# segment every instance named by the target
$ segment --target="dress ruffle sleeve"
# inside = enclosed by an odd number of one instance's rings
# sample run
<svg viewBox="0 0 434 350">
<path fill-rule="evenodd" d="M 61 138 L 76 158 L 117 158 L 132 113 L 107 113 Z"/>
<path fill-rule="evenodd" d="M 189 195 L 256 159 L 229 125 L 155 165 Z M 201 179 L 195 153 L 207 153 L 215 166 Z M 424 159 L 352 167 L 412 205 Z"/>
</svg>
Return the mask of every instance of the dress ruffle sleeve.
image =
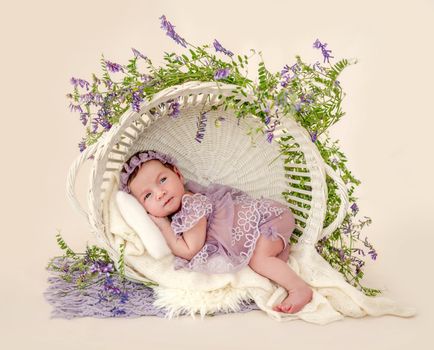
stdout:
<svg viewBox="0 0 434 350">
<path fill-rule="evenodd" d="M 196 193 L 192 195 L 184 195 L 182 198 L 181 210 L 173 215 L 172 219 L 171 226 L 176 236 L 180 236 L 183 232 L 187 231 L 196 225 L 199 220 L 204 216 L 208 218 L 212 211 L 212 203 L 209 198 L 205 195 L 200 193 Z"/>
</svg>

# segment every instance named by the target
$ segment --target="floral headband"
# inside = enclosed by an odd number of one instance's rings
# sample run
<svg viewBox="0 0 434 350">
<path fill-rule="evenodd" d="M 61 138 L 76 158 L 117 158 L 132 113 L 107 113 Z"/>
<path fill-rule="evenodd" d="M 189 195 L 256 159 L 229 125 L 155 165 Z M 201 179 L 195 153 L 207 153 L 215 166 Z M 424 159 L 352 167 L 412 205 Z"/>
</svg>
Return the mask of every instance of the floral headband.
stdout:
<svg viewBox="0 0 434 350">
<path fill-rule="evenodd" d="M 128 181 L 130 176 L 138 166 L 139 168 L 142 164 L 150 160 L 156 159 L 161 161 L 164 164 L 169 163 L 167 164 L 176 165 L 176 160 L 172 157 L 166 154 L 155 151 L 145 151 L 132 157 L 129 162 L 124 164 L 122 171 L 120 175 L 120 182 L 119 189 L 128 193 L 132 193 L 128 186 Z"/>
</svg>

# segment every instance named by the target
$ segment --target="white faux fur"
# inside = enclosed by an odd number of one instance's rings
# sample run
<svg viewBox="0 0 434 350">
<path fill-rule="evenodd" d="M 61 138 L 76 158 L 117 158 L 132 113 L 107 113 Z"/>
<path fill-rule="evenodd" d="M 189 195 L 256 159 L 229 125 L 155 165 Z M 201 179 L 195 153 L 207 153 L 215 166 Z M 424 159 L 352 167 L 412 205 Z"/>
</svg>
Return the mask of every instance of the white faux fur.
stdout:
<svg viewBox="0 0 434 350">
<path fill-rule="evenodd" d="M 169 254 L 172 253 L 159 229 L 134 196 L 122 191 L 117 191 L 116 196 L 116 202 L 123 218 L 126 222 L 137 234 L 146 249 L 151 256 L 156 259 L 160 259 Z"/>
<path fill-rule="evenodd" d="M 384 297 L 368 297 L 344 280 L 343 276 L 329 265 L 316 251 L 313 245 L 292 245 L 288 265 L 313 288 L 313 300 L 296 314 L 287 314 L 274 311 L 272 307 L 283 300 L 287 294 L 285 290 L 247 267 L 235 273 L 229 274 L 206 274 L 184 270 L 174 270 L 172 253 L 157 261 L 144 250 L 138 255 L 138 249 L 132 249 L 139 246 L 137 236 L 123 220 L 116 205 L 113 204 L 117 187 L 117 179 L 114 177 L 103 204 L 104 219 L 108 241 L 116 248 L 121 241 L 125 241 L 130 249 L 125 249 L 125 261 L 130 269 L 132 278 L 153 280 L 159 284 L 155 289 L 156 300 L 154 305 L 168 309 L 168 317 L 177 317 L 183 310 L 194 316 L 197 312 L 203 317 L 208 313 L 219 311 L 238 310 L 241 302 L 253 299 L 259 308 L 278 321 L 286 321 L 298 319 L 317 324 L 325 324 L 341 319 L 345 316 L 360 317 L 367 315 L 378 316 L 387 314 L 405 317 L 413 316 L 416 312 L 414 308 L 402 306 L 394 301 Z"/>
</svg>

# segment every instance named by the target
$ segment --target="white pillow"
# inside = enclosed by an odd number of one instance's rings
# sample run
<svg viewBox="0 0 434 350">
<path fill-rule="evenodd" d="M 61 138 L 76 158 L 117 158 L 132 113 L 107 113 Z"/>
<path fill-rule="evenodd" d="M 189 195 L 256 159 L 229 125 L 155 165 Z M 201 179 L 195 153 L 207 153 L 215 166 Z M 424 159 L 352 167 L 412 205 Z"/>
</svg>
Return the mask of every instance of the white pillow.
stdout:
<svg viewBox="0 0 434 350">
<path fill-rule="evenodd" d="M 172 253 L 158 227 L 149 216 L 146 211 L 134 196 L 123 191 L 118 191 L 116 194 L 116 202 L 123 218 L 126 222 L 137 234 L 141 240 L 145 248 L 152 257 L 158 259 Z"/>
</svg>

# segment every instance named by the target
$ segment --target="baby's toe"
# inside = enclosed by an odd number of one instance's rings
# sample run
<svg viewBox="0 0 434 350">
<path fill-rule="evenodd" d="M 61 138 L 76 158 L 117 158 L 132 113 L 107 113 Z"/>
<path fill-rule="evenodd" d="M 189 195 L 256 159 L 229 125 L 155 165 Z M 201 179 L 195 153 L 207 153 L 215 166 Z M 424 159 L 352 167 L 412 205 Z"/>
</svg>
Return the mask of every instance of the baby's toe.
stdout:
<svg viewBox="0 0 434 350">
<path fill-rule="evenodd" d="M 283 311 L 289 313 L 291 311 L 292 305 L 287 305 L 283 307 Z"/>
<path fill-rule="evenodd" d="M 279 312 L 281 312 L 281 305 L 277 305 L 273 307 L 273 310 Z"/>
</svg>

